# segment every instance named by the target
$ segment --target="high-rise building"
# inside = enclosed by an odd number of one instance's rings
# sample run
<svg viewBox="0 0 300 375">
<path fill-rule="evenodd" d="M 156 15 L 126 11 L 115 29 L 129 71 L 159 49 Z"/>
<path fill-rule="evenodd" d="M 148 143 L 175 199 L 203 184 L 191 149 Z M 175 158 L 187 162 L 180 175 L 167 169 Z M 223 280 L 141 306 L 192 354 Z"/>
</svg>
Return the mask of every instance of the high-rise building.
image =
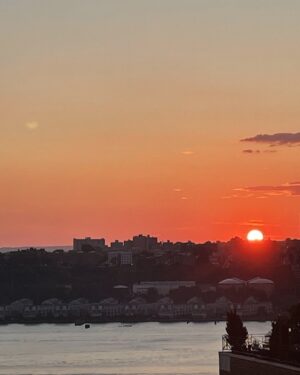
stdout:
<svg viewBox="0 0 300 375">
<path fill-rule="evenodd" d="M 133 249 L 134 249 L 138 251 L 149 251 L 157 248 L 158 246 L 158 240 L 156 237 L 152 237 L 148 235 L 146 236 L 139 234 L 141 235 L 135 236 L 133 238 L 133 245 L 132 243 Z"/>
<path fill-rule="evenodd" d="M 87 237 L 83 239 L 73 239 L 73 249 L 76 251 L 100 251 L 105 249 L 105 240 L 104 238 L 100 239 L 95 239 L 88 237 Z"/>
</svg>

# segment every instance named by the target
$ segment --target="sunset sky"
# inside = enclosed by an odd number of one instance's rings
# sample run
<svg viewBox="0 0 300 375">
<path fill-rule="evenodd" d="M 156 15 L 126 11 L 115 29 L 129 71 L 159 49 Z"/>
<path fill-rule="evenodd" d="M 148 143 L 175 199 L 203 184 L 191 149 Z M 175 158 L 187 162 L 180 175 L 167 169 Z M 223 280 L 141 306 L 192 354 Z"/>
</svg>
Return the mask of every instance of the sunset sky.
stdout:
<svg viewBox="0 0 300 375">
<path fill-rule="evenodd" d="M 299 45 L 300 25 L 300 1 L 294 0 L 235 0 L 145 0 L 69 1 L 61 0 L 29 1 L 1 0 L 0 5 L 0 169 L 1 173 L 0 246 L 55 245 L 71 244 L 73 237 L 90 236 L 124 240 L 138 233 L 157 235 L 160 239 L 201 241 L 212 240 L 226 240 L 236 236 L 245 237 L 248 230 L 257 227 L 274 240 L 300 236 L 300 53 Z"/>
</svg>

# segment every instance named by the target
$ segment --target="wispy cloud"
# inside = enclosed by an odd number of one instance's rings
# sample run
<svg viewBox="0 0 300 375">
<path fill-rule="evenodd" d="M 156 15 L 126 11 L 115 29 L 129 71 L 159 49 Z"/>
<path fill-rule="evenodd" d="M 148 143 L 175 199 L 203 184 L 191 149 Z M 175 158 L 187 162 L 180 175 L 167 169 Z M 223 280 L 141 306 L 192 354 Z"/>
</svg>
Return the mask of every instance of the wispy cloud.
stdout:
<svg viewBox="0 0 300 375">
<path fill-rule="evenodd" d="M 298 182 L 290 182 L 285 184 L 279 185 L 265 185 L 251 186 L 239 188 L 234 189 L 234 191 L 239 193 L 254 194 L 252 195 L 258 198 L 260 197 L 281 196 L 289 196 L 287 197 L 295 196 L 300 196 L 300 181 L 296 181 Z"/>
<path fill-rule="evenodd" d="M 259 154 L 260 152 L 260 150 L 246 149 L 242 150 L 243 153 L 248 154 Z"/>
<path fill-rule="evenodd" d="M 39 123 L 35 121 L 30 121 L 32 122 L 27 122 L 25 125 L 26 128 L 30 130 L 34 130 L 38 128 L 39 127 Z"/>
<path fill-rule="evenodd" d="M 273 227 L 278 227 L 279 225 L 280 224 L 272 223 L 273 224 L 269 223 L 266 224 L 263 220 L 255 219 L 251 219 L 247 221 L 238 222 L 224 221 L 217 221 L 213 224 L 219 225 L 223 225 L 234 226 L 236 225 L 244 227 L 266 227 L 264 226 Z"/>
<path fill-rule="evenodd" d="M 263 220 L 253 219 L 245 222 L 240 222 L 239 225 L 243 226 L 247 226 L 247 227 L 249 226 L 262 227 L 266 225 Z"/>
<path fill-rule="evenodd" d="M 184 150 L 180 152 L 182 153 L 180 154 L 187 155 L 193 155 L 195 152 L 191 150 Z"/>
<path fill-rule="evenodd" d="M 268 145 L 271 146 L 280 146 L 285 145 L 287 146 L 300 145 L 300 132 L 296 133 L 286 133 L 264 134 L 259 134 L 252 137 L 245 138 L 240 140 L 242 142 L 250 142 Z"/>
<path fill-rule="evenodd" d="M 277 150 L 275 149 L 268 149 L 264 150 L 254 149 L 244 149 L 243 148 L 242 153 L 251 155 L 255 155 L 263 153 L 272 153 L 272 154 L 277 152 Z"/>
</svg>

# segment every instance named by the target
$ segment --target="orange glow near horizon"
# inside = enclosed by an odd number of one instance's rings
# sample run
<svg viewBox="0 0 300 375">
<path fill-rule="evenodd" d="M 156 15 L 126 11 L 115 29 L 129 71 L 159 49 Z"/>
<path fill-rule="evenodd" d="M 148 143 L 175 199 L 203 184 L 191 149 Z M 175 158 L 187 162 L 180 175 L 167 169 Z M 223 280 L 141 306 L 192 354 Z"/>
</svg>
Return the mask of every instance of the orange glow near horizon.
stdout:
<svg viewBox="0 0 300 375">
<path fill-rule="evenodd" d="M 299 121 L 300 53 L 294 47 L 298 42 L 300 31 L 300 2 L 275 2 L 260 2 L 256 0 L 246 2 L 192 1 L 75 1 L 0 1 L 1 76 L 0 95 L 0 177 L 0 247 L 63 245 L 71 244 L 73 237 L 105 237 L 108 242 L 116 239 L 125 240 L 139 233 L 154 235 L 162 240 L 203 242 L 208 241 L 227 241 L 234 237 L 244 238 L 248 228 L 263 228 L 266 238 L 277 240 L 300 237 L 300 185 L 298 167 L 300 154 Z M 288 133 L 274 140 L 270 135 Z"/>
</svg>

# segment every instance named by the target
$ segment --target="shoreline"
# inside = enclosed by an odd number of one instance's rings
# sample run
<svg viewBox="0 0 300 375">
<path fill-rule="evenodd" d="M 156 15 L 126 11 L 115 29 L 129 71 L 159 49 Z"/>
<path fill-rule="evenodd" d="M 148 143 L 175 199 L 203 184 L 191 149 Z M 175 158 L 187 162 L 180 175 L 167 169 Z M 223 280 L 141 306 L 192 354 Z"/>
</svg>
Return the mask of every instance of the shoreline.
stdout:
<svg viewBox="0 0 300 375">
<path fill-rule="evenodd" d="M 97 319 L 84 318 L 80 319 L 47 319 L 49 320 L 41 319 L 30 320 L 18 319 L 14 320 L 0 321 L 0 326 L 4 326 L 13 324 L 28 325 L 54 324 L 52 325 L 74 324 L 74 326 L 81 326 L 87 324 L 109 324 L 113 323 L 126 324 L 151 323 L 187 323 L 185 324 L 194 323 L 214 323 L 215 325 L 219 323 L 226 322 L 226 318 L 218 319 L 217 320 L 211 319 L 163 319 L 159 318 L 155 319 L 130 319 L 126 318 L 114 319 Z M 268 322 L 272 321 L 272 317 L 267 317 L 269 318 L 261 319 L 255 318 L 243 319 L 244 322 Z"/>
</svg>

